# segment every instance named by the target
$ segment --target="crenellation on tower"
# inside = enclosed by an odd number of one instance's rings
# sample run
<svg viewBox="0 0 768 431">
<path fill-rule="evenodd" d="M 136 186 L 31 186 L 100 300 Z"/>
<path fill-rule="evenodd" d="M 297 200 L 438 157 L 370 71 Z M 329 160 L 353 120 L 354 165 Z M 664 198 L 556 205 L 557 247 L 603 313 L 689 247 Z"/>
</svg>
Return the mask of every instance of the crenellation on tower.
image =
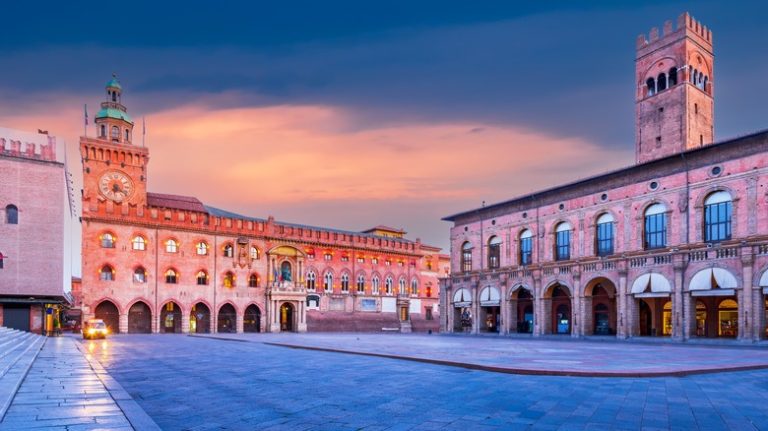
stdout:
<svg viewBox="0 0 768 431">
<path fill-rule="evenodd" d="M 710 30 L 687 13 L 683 13 L 678 18 L 676 27 L 669 21 L 664 22 L 663 35 L 659 36 L 658 28 L 653 27 L 647 35 L 637 36 L 636 72 L 636 161 L 640 163 L 699 147 L 714 142 L 713 63 L 712 35 Z"/>
</svg>

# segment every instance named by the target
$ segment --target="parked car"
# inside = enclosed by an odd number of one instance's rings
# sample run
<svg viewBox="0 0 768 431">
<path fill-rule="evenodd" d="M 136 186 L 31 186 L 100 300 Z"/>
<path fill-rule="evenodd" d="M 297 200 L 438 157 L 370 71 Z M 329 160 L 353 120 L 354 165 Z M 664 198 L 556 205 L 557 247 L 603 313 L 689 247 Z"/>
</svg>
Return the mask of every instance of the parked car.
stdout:
<svg viewBox="0 0 768 431">
<path fill-rule="evenodd" d="M 102 319 L 91 319 L 86 321 L 82 331 L 84 339 L 103 338 L 107 337 L 109 331 L 105 323 Z"/>
</svg>

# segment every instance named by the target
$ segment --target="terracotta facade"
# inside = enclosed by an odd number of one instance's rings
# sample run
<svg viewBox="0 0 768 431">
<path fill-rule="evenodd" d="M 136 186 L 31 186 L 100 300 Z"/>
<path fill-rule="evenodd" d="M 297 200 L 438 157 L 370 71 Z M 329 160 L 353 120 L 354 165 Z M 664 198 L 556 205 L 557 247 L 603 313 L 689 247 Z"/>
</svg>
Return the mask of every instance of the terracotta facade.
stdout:
<svg viewBox="0 0 768 431">
<path fill-rule="evenodd" d="M 668 336 L 680 341 L 698 337 L 730 337 L 750 341 L 766 338 L 768 303 L 768 132 L 761 132 L 727 141 L 712 144 L 712 36 L 709 30 L 686 14 L 680 17 L 676 32 L 668 22 L 661 37 L 653 29 L 649 40 L 643 35 L 638 40 L 637 165 L 444 218 L 451 222 L 451 276 L 441 289 L 442 329 L 448 331 L 547 334 L 569 334 L 575 337 L 598 334 L 625 338 L 645 335 Z M 677 67 L 678 78 L 673 86 L 649 95 L 643 83 Z M 650 130 L 662 139 L 657 147 L 655 137 L 649 150 L 645 135 Z M 697 81 L 689 79 L 690 64 L 696 64 Z"/>
<path fill-rule="evenodd" d="M 438 329 L 438 275 L 447 273 L 448 257 L 439 253 L 441 249 L 406 239 L 402 231 L 381 226 L 362 233 L 278 222 L 272 218 L 253 218 L 206 206 L 194 197 L 154 194 L 146 190 L 149 149 L 132 143 L 133 123 L 121 102 L 122 89 L 115 78 L 107 84 L 107 99 L 96 118 L 97 138 L 81 137 L 80 147 L 83 158 L 83 268 L 81 292 L 77 300 L 85 318 L 101 317 L 118 332 L 257 332 L 346 330 L 381 331 L 386 328 L 401 331 Z"/>
</svg>

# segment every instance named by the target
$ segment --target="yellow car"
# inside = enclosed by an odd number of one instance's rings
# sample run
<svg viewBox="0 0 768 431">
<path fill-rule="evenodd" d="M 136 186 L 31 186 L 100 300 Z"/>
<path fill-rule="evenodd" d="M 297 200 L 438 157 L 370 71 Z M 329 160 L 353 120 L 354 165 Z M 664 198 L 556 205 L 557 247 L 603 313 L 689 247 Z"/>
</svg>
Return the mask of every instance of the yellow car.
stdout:
<svg viewBox="0 0 768 431">
<path fill-rule="evenodd" d="M 105 323 L 102 319 L 89 319 L 85 324 L 82 331 L 84 339 L 103 338 L 107 338 L 106 337 L 109 331 Z"/>
</svg>

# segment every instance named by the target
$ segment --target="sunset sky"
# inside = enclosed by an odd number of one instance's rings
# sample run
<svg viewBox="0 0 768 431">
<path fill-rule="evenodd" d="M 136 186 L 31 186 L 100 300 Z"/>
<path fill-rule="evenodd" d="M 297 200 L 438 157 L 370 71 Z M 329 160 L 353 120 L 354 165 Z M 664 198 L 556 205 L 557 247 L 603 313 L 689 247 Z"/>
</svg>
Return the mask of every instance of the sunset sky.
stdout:
<svg viewBox="0 0 768 431">
<path fill-rule="evenodd" d="M 146 116 L 146 144 L 150 147 L 149 190 L 197 197 L 204 203 L 248 215 L 358 231 L 381 223 L 409 231 L 409 237 L 447 248 L 449 226 L 440 217 L 632 163 L 634 140 L 634 53 L 636 36 L 687 10 L 714 31 L 716 140 L 768 127 L 768 55 L 768 8 L 760 1 L 542 2 L 393 1 L 229 2 L 188 1 L 183 3 L 134 1 L 129 3 L 13 2 L 3 5 L 0 44 L 0 126 L 25 130 L 46 129 L 68 143 L 72 171 L 80 175 L 76 146 L 83 129 L 83 104 L 88 104 L 91 121 L 104 97 L 104 85 L 114 71 L 124 87 L 123 101 L 136 121 L 135 137 L 141 136 L 141 118 Z"/>
</svg>

